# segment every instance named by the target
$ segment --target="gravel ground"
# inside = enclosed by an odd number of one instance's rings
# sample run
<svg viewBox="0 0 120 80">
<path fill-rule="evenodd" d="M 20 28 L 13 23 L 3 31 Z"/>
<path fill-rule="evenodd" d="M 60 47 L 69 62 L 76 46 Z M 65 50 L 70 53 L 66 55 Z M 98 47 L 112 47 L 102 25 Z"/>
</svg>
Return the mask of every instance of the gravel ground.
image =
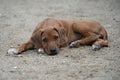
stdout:
<svg viewBox="0 0 120 80">
<path fill-rule="evenodd" d="M 120 80 L 120 0 L 0 0 L 0 80 Z M 106 29 L 108 33 L 110 47 L 105 47 L 98 51 L 92 51 L 91 46 L 85 46 L 73 49 L 69 49 L 68 47 L 62 48 L 59 54 L 54 56 L 50 56 L 42 54 L 37 54 L 36 50 L 30 50 L 21 54 L 17 56 L 13 55 L 7 55 L 6 53 L 9 48 L 14 47 L 20 44 L 26 40 L 31 36 L 33 30 L 38 23 L 44 19 L 49 17 L 59 19 L 67 19 L 71 20 L 76 19 L 76 20 L 89 19 L 95 20 L 101 23 Z"/>
</svg>

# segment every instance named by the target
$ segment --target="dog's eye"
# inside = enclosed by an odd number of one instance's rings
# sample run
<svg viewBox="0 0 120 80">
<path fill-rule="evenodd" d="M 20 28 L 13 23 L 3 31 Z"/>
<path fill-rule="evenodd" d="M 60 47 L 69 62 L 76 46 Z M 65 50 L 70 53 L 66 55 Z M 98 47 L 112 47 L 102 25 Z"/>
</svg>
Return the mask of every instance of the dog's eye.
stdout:
<svg viewBox="0 0 120 80">
<path fill-rule="evenodd" d="M 54 36 L 54 40 L 58 40 L 58 36 Z"/>
<path fill-rule="evenodd" d="M 49 39 L 45 38 L 41 41 L 46 42 L 48 42 L 48 40 Z"/>
</svg>

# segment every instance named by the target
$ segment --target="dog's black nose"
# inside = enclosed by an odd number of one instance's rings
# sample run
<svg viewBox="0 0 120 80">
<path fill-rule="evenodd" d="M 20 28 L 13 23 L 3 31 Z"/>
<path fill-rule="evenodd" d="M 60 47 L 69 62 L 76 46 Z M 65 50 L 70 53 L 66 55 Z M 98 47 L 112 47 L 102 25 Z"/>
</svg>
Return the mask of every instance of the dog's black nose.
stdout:
<svg viewBox="0 0 120 80">
<path fill-rule="evenodd" d="M 51 54 L 56 54 L 57 52 L 56 53 L 56 48 L 55 47 L 51 47 L 50 50 Z"/>
<path fill-rule="evenodd" d="M 56 52 L 56 48 L 52 47 L 50 49 L 51 54 L 52 53 Z"/>
</svg>

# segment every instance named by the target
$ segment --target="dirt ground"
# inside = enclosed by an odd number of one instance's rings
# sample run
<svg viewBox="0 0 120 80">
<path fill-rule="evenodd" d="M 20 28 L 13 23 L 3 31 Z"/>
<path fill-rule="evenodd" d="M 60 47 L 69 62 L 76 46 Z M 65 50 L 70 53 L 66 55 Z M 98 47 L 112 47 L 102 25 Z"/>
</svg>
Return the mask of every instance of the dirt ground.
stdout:
<svg viewBox="0 0 120 80">
<path fill-rule="evenodd" d="M 120 80 L 120 0 L 0 0 L 0 80 Z M 110 47 L 109 48 L 105 47 L 98 51 L 92 51 L 92 50 L 91 46 L 82 46 L 78 48 L 70 49 L 68 47 L 62 48 L 59 54 L 54 56 L 50 56 L 43 54 L 37 54 L 36 50 L 30 50 L 21 54 L 17 56 L 11 55 L 10 56 L 6 54 L 6 53 L 8 49 L 16 46 L 28 39 L 31 35 L 33 30 L 38 23 L 39 22 L 48 17 L 59 19 L 69 19 L 73 20 L 74 19 L 78 20 L 87 19 L 91 19 L 96 20 L 102 24 L 106 29 L 108 33 Z"/>
</svg>

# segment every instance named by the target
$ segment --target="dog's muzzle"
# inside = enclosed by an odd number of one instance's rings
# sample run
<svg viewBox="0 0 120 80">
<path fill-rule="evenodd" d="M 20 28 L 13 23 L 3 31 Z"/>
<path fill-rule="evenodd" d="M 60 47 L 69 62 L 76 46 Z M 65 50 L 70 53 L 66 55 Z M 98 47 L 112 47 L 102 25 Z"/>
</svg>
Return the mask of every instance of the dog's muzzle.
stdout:
<svg viewBox="0 0 120 80">
<path fill-rule="evenodd" d="M 56 55 L 57 53 L 57 49 L 54 47 L 50 47 L 50 54 L 48 55 Z"/>
</svg>

